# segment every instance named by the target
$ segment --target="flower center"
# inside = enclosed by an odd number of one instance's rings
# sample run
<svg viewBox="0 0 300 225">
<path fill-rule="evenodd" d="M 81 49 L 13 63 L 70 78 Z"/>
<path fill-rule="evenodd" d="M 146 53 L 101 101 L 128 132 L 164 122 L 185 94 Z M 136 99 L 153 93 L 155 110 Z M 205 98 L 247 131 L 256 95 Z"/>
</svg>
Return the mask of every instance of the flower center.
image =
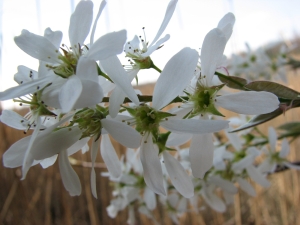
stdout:
<svg viewBox="0 0 300 225">
<path fill-rule="evenodd" d="M 215 98 L 216 94 L 219 90 L 219 87 L 206 87 L 198 83 L 195 90 L 194 94 L 190 95 L 189 100 L 189 101 L 193 102 L 194 107 L 191 113 L 190 117 L 192 117 L 196 116 L 200 114 L 203 115 L 207 113 L 215 115 L 224 116 L 216 109 L 214 104 L 216 100 Z"/>
<path fill-rule="evenodd" d="M 92 137 L 96 135 L 96 140 L 98 140 L 101 134 L 102 124 L 101 125 L 101 120 L 105 118 L 108 114 L 108 110 L 106 108 L 96 105 L 96 108 L 94 109 L 89 108 L 85 108 L 79 111 L 74 115 L 73 120 L 69 126 L 73 126 L 77 122 L 78 126 L 82 131 L 82 135 L 80 139 L 87 137 Z"/>
</svg>

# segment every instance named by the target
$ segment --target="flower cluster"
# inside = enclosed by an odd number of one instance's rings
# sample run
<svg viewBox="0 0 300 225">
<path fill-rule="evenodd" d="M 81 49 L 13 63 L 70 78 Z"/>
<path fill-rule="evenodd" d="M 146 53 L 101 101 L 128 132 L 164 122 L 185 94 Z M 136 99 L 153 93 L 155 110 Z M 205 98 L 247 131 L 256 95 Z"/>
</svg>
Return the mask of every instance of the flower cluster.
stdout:
<svg viewBox="0 0 300 225">
<path fill-rule="evenodd" d="M 238 190 L 233 183 L 239 183 L 240 187 L 250 195 L 254 195 L 254 190 L 246 178 L 250 178 L 263 186 L 269 185 L 264 174 L 274 171 L 277 164 L 291 166 L 284 158 L 287 154 L 287 141 L 283 142 L 282 150 L 278 155 L 272 144 L 266 160 L 258 167 L 254 166 L 255 158 L 261 154 L 259 150 L 234 140 L 240 139 L 231 134 L 226 133 L 231 143 L 219 143 L 213 134 L 229 128 L 229 121 L 222 114 L 220 108 L 246 115 L 267 115 L 280 109 L 280 103 L 288 104 L 294 93 L 290 91 L 287 98 L 286 88 L 282 98 L 280 90 L 274 91 L 231 76 L 227 74 L 226 62 L 223 52 L 233 30 L 235 18 L 232 13 L 226 14 L 215 27 L 205 36 L 200 53 L 188 47 L 182 49 L 168 60 L 163 69 L 158 69 L 150 55 L 160 48 L 170 37 L 169 33 L 161 38 L 176 8 L 177 0 L 170 0 L 161 26 L 150 45 L 146 39 L 136 36 L 131 41 L 127 41 L 127 30 L 122 30 L 106 34 L 93 41 L 98 19 L 106 4 L 105 0 L 101 4 L 95 21 L 93 21 L 93 1 L 81 0 L 70 18 L 69 34 L 70 44 L 61 44 L 62 32 L 47 28 L 42 36 L 23 30 L 20 36 L 15 37 L 15 43 L 25 52 L 39 61 L 39 68 L 34 70 L 25 66 L 19 66 L 14 78 L 18 85 L 0 93 L 0 100 L 12 99 L 22 105 L 28 106 L 29 112 L 23 117 L 10 110 L 4 110 L 1 116 L 1 122 L 16 129 L 27 131 L 33 130 L 32 134 L 16 142 L 3 155 L 4 166 L 13 168 L 22 166 L 22 179 L 24 179 L 30 167 L 40 163 L 45 169 L 58 161 L 63 184 L 70 195 L 80 195 L 81 186 L 78 176 L 71 166 L 68 156 L 80 150 L 91 152 L 91 186 L 93 195 L 97 197 L 95 165 L 98 149 L 108 169 L 108 175 L 115 184 L 114 199 L 107 209 L 110 216 L 115 217 L 117 212 L 129 206 L 129 222 L 134 224 L 132 202 L 139 202 L 139 211 L 154 219 L 150 212 L 156 207 L 156 192 L 175 222 L 179 214 L 187 211 L 187 197 L 198 211 L 197 199 L 200 195 L 210 206 L 218 211 L 225 211 L 225 203 L 215 194 L 216 188 L 222 188 L 226 203 L 231 202 L 233 194 Z M 131 82 L 144 69 L 152 69 L 160 73 L 153 92 L 152 96 L 145 96 L 133 87 Z M 118 157 L 109 137 L 111 137 L 127 148 L 126 159 Z M 119 56 L 123 51 L 130 62 L 130 66 L 122 66 Z M 223 90 L 225 86 L 241 90 L 233 94 Z M 183 150 L 179 146 L 190 141 L 189 149 Z M 270 135 L 270 144 L 275 142 L 274 135 Z M 234 145 L 235 150 L 227 148 Z M 90 34 L 90 41 L 85 40 Z M 87 143 L 91 140 L 91 148 Z"/>
</svg>

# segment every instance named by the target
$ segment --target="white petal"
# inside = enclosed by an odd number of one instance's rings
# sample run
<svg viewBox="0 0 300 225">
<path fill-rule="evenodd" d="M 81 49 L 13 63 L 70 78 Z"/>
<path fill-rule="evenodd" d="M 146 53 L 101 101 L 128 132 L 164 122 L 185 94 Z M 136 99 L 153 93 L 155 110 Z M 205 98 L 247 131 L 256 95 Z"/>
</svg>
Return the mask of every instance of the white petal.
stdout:
<svg viewBox="0 0 300 225">
<path fill-rule="evenodd" d="M 227 192 L 232 194 L 236 194 L 238 191 L 238 190 L 233 183 L 220 177 L 221 176 L 215 175 L 217 176 L 212 176 L 210 179 L 210 181 L 218 186 L 223 190 Z"/>
<path fill-rule="evenodd" d="M 109 114 L 112 118 L 116 117 L 119 112 L 120 108 L 123 103 L 126 96 L 123 91 L 122 91 L 120 87 L 116 86 L 114 90 L 112 92 L 110 96 L 109 103 Z"/>
<path fill-rule="evenodd" d="M 101 122 L 103 126 L 116 141 L 125 146 L 131 148 L 136 148 L 140 146 L 141 136 L 137 131 L 128 125 L 124 123 L 120 122 L 116 120 L 105 118 L 107 119 L 102 119 Z"/>
<path fill-rule="evenodd" d="M 269 127 L 268 130 L 268 137 L 270 148 L 271 151 L 274 152 L 276 151 L 276 149 L 277 135 L 275 129 L 273 127 Z"/>
<path fill-rule="evenodd" d="M 59 49 L 62 39 L 63 33 L 60 31 L 53 31 L 49 28 L 46 28 L 44 32 L 44 37 L 45 37 L 58 49 Z"/>
<path fill-rule="evenodd" d="M 22 130 L 24 130 L 28 128 L 28 120 L 27 120 L 21 116 L 17 113 L 11 110 L 3 110 L 1 115 L 0 118 L 1 122 L 15 129 Z M 21 122 L 22 121 L 24 122 Z"/>
<path fill-rule="evenodd" d="M 78 44 L 83 45 L 86 38 L 89 33 L 93 18 L 93 2 L 91 1 L 80 1 L 77 5 L 75 10 L 73 14 L 71 15 L 69 29 L 69 37 L 72 48 L 76 45 L 78 49 Z"/>
<path fill-rule="evenodd" d="M 146 187 L 145 186 L 144 195 L 144 200 L 148 209 L 153 210 L 156 208 L 156 198 L 155 194 L 150 188 Z"/>
<path fill-rule="evenodd" d="M 60 172 L 62 180 L 63 183 L 65 188 L 69 193 L 72 196 L 77 196 L 81 194 L 81 186 L 80 181 L 78 176 L 70 164 L 67 154 L 67 152 L 68 151 L 64 150 L 59 154 L 59 160 L 58 158 Z"/>
<path fill-rule="evenodd" d="M 96 142 L 95 138 L 92 139 L 91 154 L 92 165 L 91 172 L 91 181 L 90 179 L 91 185 L 91 190 L 94 197 L 97 198 L 96 181 L 96 175 L 94 167 L 97 154 L 99 146 L 100 139 L 99 138 Z"/>
<path fill-rule="evenodd" d="M 26 150 L 26 146 L 28 146 L 31 136 L 29 136 L 24 138 L 23 138 L 12 145 L 10 147 L 3 155 L 3 165 L 6 167 L 10 168 L 14 168 L 18 167 L 22 165 Z"/>
<path fill-rule="evenodd" d="M 270 183 L 265 177 L 258 169 L 253 166 L 248 166 L 246 169 L 248 174 L 251 179 L 260 185 L 266 188 L 270 186 Z"/>
<path fill-rule="evenodd" d="M 38 78 L 38 76 L 37 72 L 25 66 L 20 65 L 20 66 L 16 67 L 18 68 L 18 72 L 14 75 L 14 80 L 19 84 L 23 84 L 27 82 L 29 82 Z"/>
<path fill-rule="evenodd" d="M 152 42 L 149 46 L 151 47 L 159 38 L 166 28 L 175 10 L 178 0 L 171 0 L 168 5 L 167 9 L 166 10 L 165 16 L 161 25 L 155 37 Z"/>
<path fill-rule="evenodd" d="M 66 113 L 74 109 L 74 106 L 78 99 L 81 94 L 83 88 L 82 85 L 81 80 L 75 75 L 76 76 L 71 76 L 67 81 L 61 88 L 59 95 L 59 100 L 61 107 L 63 113 Z"/>
<path fill-rule="evenodd" d="M 98 60 L 102 60 L 115 55 L 119 54 L 123 52 L 123 47 L 126 40 L 127 33 L 126 30 L 121 30 L 121 31 L 109 33 L 101 37 L 91 46 L 89 51 L 86 56 L 97 61 Z"/>
<path fill-rule="evenodd" d="M 59 155 L 52 155 L 54 156 L 45 159 L 40 162 L 40 163 L 43 168 L 44 169 L 45 169 L 51 166 L 55 163 L 58 156 Z"/>
<path fill-rule="evenodd" d="M 273 94 L 272 93 L 261 91 L 263 92 L 248 91 L 244 91 L 246 92 L 242 92 L 224 95 L 220 96 L 216 98 L 217 102 L 215 102 L 216 105 L 237 113 L 249 115 L 254 115 L 265 114 L 273 111 L 278 108 L 279 104 L 278 98 Z"/>
<path fill-rule="evenodd" d="M 102 88 L 98 82 L 94 82 L 90 80 L 81 80 L 82 87 L 82 91 L 80 95 L 74 105 L 73 108 L 78 109 L 86 107 L 90 107 L 102 102 L 103 97 L 104 97 Z"/>
<path fill-rule="evenodd" d="M 242 144 L 239 136 L 235 133 L 229 133 L 226 131 L 225 133 L 231 144 L 232 144 L 236 151 L 238 151 L 242 150 Z"/>
<path fill-rule="evenodd" d="M 254 161 L 254 157 L 251 155 L 249 155 L 245 157 L 239 161 L 238 162 L 234 162 L 232 165 L 232 170 L 239 171 L 240 171 L 251 165 L 252 165 L 253 161 Z"/>
<path fill-rule="evenodd" d="M 102 0 L 102 1 L 99 8 L 96 18 L 95 18 L 92 30 L 90 37 L 90 45 L 92 45 L 94 41 L 94 35 L 97 25 L 98 20 L 103 10 L 106 5 L 106 1 L 104 0 Z"/>
<path fill-rule="evenodd" d="M 218 212 L 225 212 L 226 208 L 226 205 L 224 203 L 218 196 L 211 192 L 208 192 L 202 195 L 202 196 L 206 202 L 210 207 Z"/>
<path fill-rule="evenodd" d="M 190 178 L 180 163 L 172 156 L 166 151 L 164 151 L 163 154 L 164 161 L 166 169 L 168 173 L 172 183 L 178 192 L 186 198 L 191 198 L 194 194 L 194 187 L 192 182 Z"/>
<path fill-rule="evenodd" d="M 230 12 L 228 13 L 222 18 L 218 24 L 217 28 L 218 27 L 221 31 L 222 30 L 225 35 L 227 42 L 230 37 L 232 33 L 232 29 L 235 22 L 235 17 L 233 13 Z"/>
<path fill-rule="evenodd" d="M 207 77 L 206 79 L 208 83 L 206 85 L 210 86 L 211 82 L 212 79 L 216 70 L 217 66 L 221 63 L 223 54 L 227 40 L 224 34 L 220 29 L 216 28 L 212 30 L 206 35 L 202 45 L 201 52 L 201 73 L 202 75 Z"/>
<path fill-rule="evenodd" d="M 226 128 L 228 128 L 228 121 L 220 120 L 205 120 L 185 119 L 168 119 L 170 120 L 160 122 L 160 125 L 166 129 L 174 132 L 183 133 L 201 134 L 208 133 L 216 132 Z"/>
<path fill-rule="evenodd" d="M 47 158 L 59 153 L 63 150 L 67 149 L 68 148 L 78 141 L 81 135 L 81 130 L 77 127 L 73 127 L 70 131 L 68 128 L 64 128 L 50 133 L 41 132 L 41 133 L 36 139 L 33 145 L 31 152 L 35 160 L 39 160 Z"/>
<path fill-rule="evenodd" d="M 183 144 L 190 140 L 192 138 L 192 134 L 187 133 L 187 134 L 182 133 L 180 134 L 174 133 L 172 132 L 169 136 L 167 141 L 166 146 L 178 146 Z"/>
<path fill-rule="evenodd" d="M 153 108 L 158 109 L 162 108 L 168 104 L 184 90 L 194 75 L 194 71 L 196 67 L 198 59 L 198 55 L 197 51 L 189 48 L 184 48 L 170 59 L 166 65 L 157 81 L 154 89 L 153 98 Z"/>
<path fill-rule="evenodd" d="M 110 174 L 115 178 L 120 177 L 121 173 L 121 164 L 113 146 L 110 140 L 108 135 L 102 135 L 101 146 L 100 148 L 102 157 L 105 163 Z"/>
<path fill-rule="evenodd" d="M 35 58 L 46 62 L 55 63 L 59 63 L 59 61 L 58 57 L 60 54 L 58 51 L 57 47 L 56 47 L 45 37 L 33 34 L 26 30 L 22 30 L 22 31 L 21 35 L 14 38 L 16 45 L 29 55 Z"/>
<path fill-rule="evenodd" d="M 46 86 L 48 84 L 53 80 L 53 77 L 49 76 L 45 77 L 44 77 L 25 83 L 8 89 L 3 92 L 0 92 L 0 100 L 2 101 L 23 96 L 27 94 L 36 92 L 39 88 L 39 90 Z"/>
<path fill-rule="evenodd" d="M 163 183 L 163 176 L 162 169 L 160 161 L 158 154 L 159 154 L 158 149 L 158 148 L 154 146 L 152 139 L 152 135 L 150 133 L 148 136 L 144 136 L 142 140 L 142 144 L 140 148 L 140 157 L 143 167 L 144 175 L 144 179 L 147 186 L 153 191 L 158 194 L 165 195 L 166 195 L 165 189 Z"/>
<path fill-rule="evenodd" d="M 121 64 L 121 63 L 117 56 L 114 56 L 101 61 L 101 64 L 103 68 L 116 85 L 120 86 L 119 87 L 128 97 L 131 100 L 137 105 L 139 105 L 139 100 L 131 84 L 131 82 L 126 72 Z"/>
<path fill-rule="evenodd" d="M 72 155 L 81 149 L 84 148 L 87 143 L 90 139 L 90 137 L 86 137 L 88 138 L 83 138 L 77 141 L 77 142 L 67 149 L 68 155 L 68 156 Z"/>
<path fill-rule="evenodd" d="M 97 65 L 95 61 L 88 58 L 84 56 L 81 56 L 77 64 L 76 73 L 77 76 L 81 79 L 90 80 L 96 82 L 98 82 L 98 78 Z"/>
<path fill-rule="evenodd" d="M 27 149 L 25 153 L 22 165 L 22 180 L 25 179 L 26 176 L 29 169 L 33 163 L 34 159 L 32 153 L 32 147 L 40 131 L 41 125 L 42 122 L 40 117 L 39 117 L 36 122 L 36 127 L 34 130 L 32 135 L 31 136 L 29 143 L 26 147 Z"/>
<path fill-rule="evenodd" d="M 251 196 L 254 197 L 256 196 L 256 193 L 254 189 L 250 183 L 246 180 L 241 178 L 237 178 L 237 181 L 241 189 Z"/>
<path fill-rule="evenodd" d="M 164 38 L 162 38 L 156 42 L 153 46 L 149 47 L 146 52 L 141 54 L 141 56 L 145 58 L 149 56 L 156 50 L 165 42 L 169 40 L 170 36 L 168 33 Z"/>
<path fill-rule="evenodd" d="M 284 158 L 288 156 L 287 155 L 289 154 L 290 149 L 289 144 L 287 140 L 288 139 L 283 139 L 282 143 L 282 147 L 280 152 L 279 155 L 280 158 Z"/>
<path fill-rule="evenodd" d="M 193 176 L 197 178 L 203 178 L 206 172 L 212 167 L 213 161 L 214 150 L 213 139 L 212 134 L 205 134 L 201 135 L 194 135 L 192 139 L 190 147 L 189 154 Z"/>
</svg>

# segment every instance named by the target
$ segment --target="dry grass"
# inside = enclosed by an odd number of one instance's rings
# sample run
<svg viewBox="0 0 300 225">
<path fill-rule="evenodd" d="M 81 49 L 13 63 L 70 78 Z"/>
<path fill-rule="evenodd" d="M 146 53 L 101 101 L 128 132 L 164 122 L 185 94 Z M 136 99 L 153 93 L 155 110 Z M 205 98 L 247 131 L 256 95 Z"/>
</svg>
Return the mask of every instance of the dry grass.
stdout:
<svg viewBox="0 0 300 225">
<path fill-rule="evenodd" d="M 25 181 L 20 181 L 20 169 L 14 169 L 4 168 L 1 162 L 0 167 L 0 224 L 7 225 L 12 224 L 37 225 L 44 224 L 48 225 L 57 224 L 71 225 L 75 224 L 86 225 L 90 224 L 94 225 L 101 224 L 107 225 L 112 224 L 126 224 L 127 216 L 126 211 L 120 213 L 116 219 L 109 218 L 106 212 L 106 208 L 109 204 L 111 197 L 111 191 L 108 179 L 102 178 L 99 174 L 106 169 L 101 168 L 101 164 L 96 168 L 97 178 L 97 188 L 99 199 L 94 199 L 91 194 L 89 178 L 90 174 L 90 169 L 86 167 L 76 166 L 75 169 L 79 176 L 82 183 L 82 194 L 78 197 L 70 197 L 62 184 L 57 164 L 50 168 L 43 170 L 39 165 L 31 168 Z M 275 224 L 290 225 L 299 224 L 300 218 L 299 214 L 300 210 L 299 199 L 300 201 L 300 172 L 290 170 L 270 176 L 272 186 L 268 189 L 264 189 L 259 186 L 255 186 L 257 193 L 257 197 L 250 198 L 242 192 L 236 195 L 235 200 L 233 205 L 229 206 L 227 212 L 222 214 L 214 211 L 208 208 L 202 211 L 198 214 L 187 214 L 181 218 L 181 224 L 207 224 L 211 225 L 215 224 L 234 225 L 249 224 L 263 225 Z M 0 160 L 5 150 L 13 143 L 25 135 L 21 131 L 17 131 L 0 124 L 0 134 L 1 138 L 0 147 Z M 261 129 L 265 131 L 270 124 L 275 127 L 285 122 L 292 121 L 299 121 L 299 110 L 287 111 L 286 116 L 282 116 L 262 126 Z M 172 225 L 171 220 L 160 206 L 155 213 L 156 217 L 161 224 Z M 300 160 L 300 153 L 298 153 L 299 139 L 293 142 L 289 160 Z M 297 81 L 297 77 L 294 74 L 290 76 L 292 87 L 300 92 L 300 85 Z M 152 224 L 149 220 L 142 215 L 138 215 L 137 220 L 137 224 Z M 84 161 L 90 161 L 89 154 L 85 155 L 77 154 L 76 159 Z M 150 94 L 153 86 L 148 86 L 142 87 L 146 94 Z M 124 149 L 120 145 L 114 144 L 120 154 Z M 96 161 L 101 162 L 100 156 Z"/>
</svg>

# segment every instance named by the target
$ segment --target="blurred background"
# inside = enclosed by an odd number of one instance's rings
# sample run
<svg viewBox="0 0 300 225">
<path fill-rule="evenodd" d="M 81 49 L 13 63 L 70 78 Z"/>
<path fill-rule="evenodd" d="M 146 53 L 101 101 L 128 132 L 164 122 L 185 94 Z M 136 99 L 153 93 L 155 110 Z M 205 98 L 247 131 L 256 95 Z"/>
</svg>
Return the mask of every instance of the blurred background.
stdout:
<svg viewBox="0 0 300 225">
<path fill-rule="evenodd" d="M 100 172 L 107 171 L 101 163 L 96 167 L 98 199 L 93 198 L 90 189 L 90 155 L 78 153 L 74 157 L 79 161 L 74 167 L 80 178 L 83 188 L 82 195 L 78 197 L 70 197 L 62 184 L 57 164 L 45 170 L 38 166 L 31 168 L 25 181 L 20 180 L 21 170 L 4 168 L 2 164 L 2 156 L 6 149 L 16 141 L 25 136 L 22 131 L 16 131 L 0 123 L 0 224 L 34 224 L 93 224 L 126 224 L 128 211 L 120 212 L 115 220 L 108 217 L 106 209 L 112 197 L 109 179 L 100 177 Z M 284 43 L 291 48 L 298 49 L 300 25 L 300 1 L 294 0 L 285 1 L 281 0 L 245 0 L 241 1 L 233 0 L 189 0 L 185 1 L 179 0 L 176 10 L 165 32 L 171 35 L 171 39 L 165 43 L 164 47 L 153 54 L 153 60 L 158 67 L 163 68 L 168 59 L 182 48 L 188 46 L 192 48 L 199 49 L 207 32 L 217 26 L 219 20 L 228 12 L 233 12 L 237 18 L 233 34 L 224 52 L 229 59 L 232 54 L 237 54 L 246 51 L 245 42 L 253 49 L 274 46 L 279 42 Z M 22 29 L 41 35 L 48 26 L 53 30 L 60 30 L 64 32 L 63 43 L 69 44 L 68 35 L 69 18 L 79 0 L 53 0 L 49 1 L 33 0 L 0 0 L 0 85 L 1 91 L 16 85 L 13 80 L 13 76 L 17 71 L 17 65 L 24 65 L 36 70 L 38 66 L 37 61 L 26 54 L 15 45 L 12 37 L 20 35 Z M 299 223 L 300 173 L 296 171 L 287 171 L 269 176 L 272 183 L 272 187 L 266 190 L 256 185 L 257 197 L 251 198 L 241 192 L 236 196 L 234 204 L 229 206 L 226 213 L 218 213 L 212 210 L 208 206 L 198 214 L 187 214 L 182 217 L 181 224 L 239 224 L 278 224 L 290 225 Z M 126 29 L 129 41 L 136 35 L 143 35 L 141 27 L 145 27 L 147 39 L 151 42 L 160 26 L 169 0 L 109 0 L 99 20 L 95 36 L 96 38 L 108 32 Z M 144 94 L 151 94 L 158 73 L 148 70 L 139 77 L 140 88 Z M 299 110 L 294 110 L 260 127 L 265 132 L 270 124 L 275 127 L 285 122 L 299 121 Z M 299 71 L 288 70 L 288 86 L 300 92 Z M 296 139 L 293 143 L 289 160 L 294 161 L 300 160 L 300 154 L 297 150 L 300 141 Z M 163 224 L 173 224 L 160 207 L 155 212 L 156 219 Z M 152 224 L 145 216 L 137 215 L 137 224 Z M 96 14 L 101 1 L 94 0 L 94 14 Z M 1 104 L 3 108 L 14 106 L 11 101 L 6 101 Z M 120 154 L 124 152 L 124 148 L 115 143 L 115 147 Z M 19 111 L 23 116 L 28 111 Z M 299 57 L 297 50 L 293 56 Z M 98 162 L 102 160 L 99 155 Z"/>
</svg>

